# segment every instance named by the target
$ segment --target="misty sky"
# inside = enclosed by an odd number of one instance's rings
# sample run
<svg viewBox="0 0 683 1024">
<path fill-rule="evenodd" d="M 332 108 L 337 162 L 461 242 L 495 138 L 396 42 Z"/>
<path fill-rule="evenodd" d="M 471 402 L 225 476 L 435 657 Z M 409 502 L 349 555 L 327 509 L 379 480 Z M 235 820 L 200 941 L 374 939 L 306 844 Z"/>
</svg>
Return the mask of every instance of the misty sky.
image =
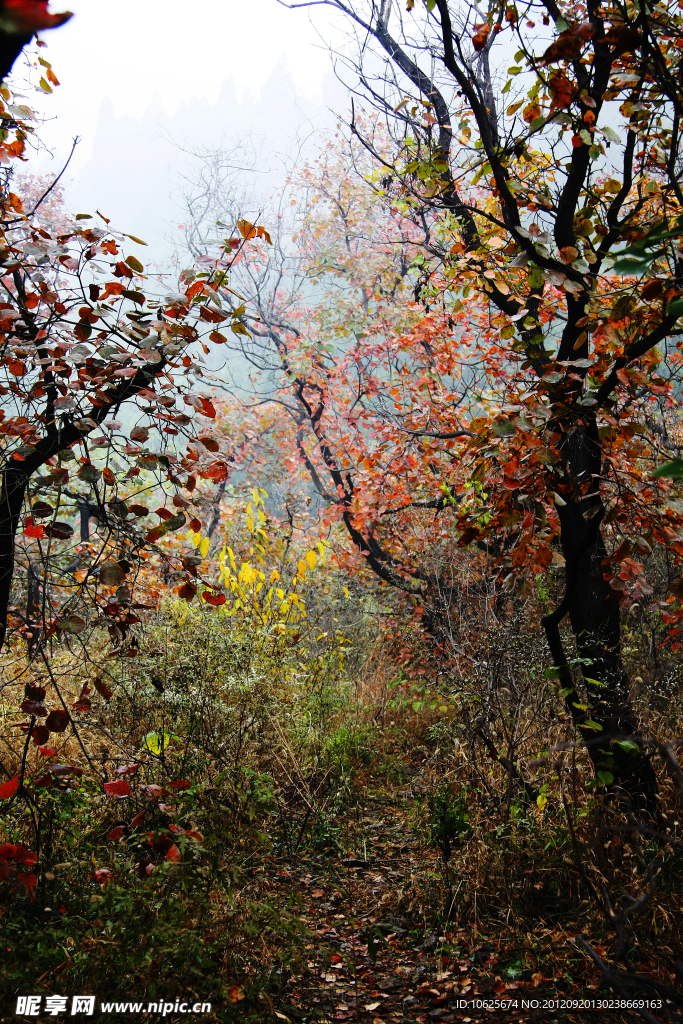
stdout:
<svg viewBox="0 0 683 1024">
<path fill-rule="evenodd" d="M 51 1 L 53 12 L 68 7 L 75 15 L 65 26 L 42 35 L 49 46 L 41 52 L 51 63 L 61 83 L 52 96 L 26 92 L 29 103 L 51 119 L 40 132 L 50 150 L 32 159 L 26 170 L 53 175 L 61 167 L 75 135 L 81 139 L 66 175 L 68 204 L 73 212 L 102 211 L 122 229 L 146 239 L 150 245 L 143 255 L 163 260 L 169 251 L 173 223 L 184 219 L 178 196 L 181 179 L 192 172 L 192 158 L 182 151 L 232 142 L 237 137 L 251 134 L 267 153 L 286 150 L 296 136 L 304 137 L 314 129 L 335 123 L 330 107 L 344 113 L 349 100 L 332 75 L 330 56 L 306 12 L 286 10 L 274 0 L 201 0 L 193 5 L 177 0 L 118 0 L 115 4 L 94 0 Z M 335 33 L 326 16 L 316 18 L 327 39 Z"/>
</svg>

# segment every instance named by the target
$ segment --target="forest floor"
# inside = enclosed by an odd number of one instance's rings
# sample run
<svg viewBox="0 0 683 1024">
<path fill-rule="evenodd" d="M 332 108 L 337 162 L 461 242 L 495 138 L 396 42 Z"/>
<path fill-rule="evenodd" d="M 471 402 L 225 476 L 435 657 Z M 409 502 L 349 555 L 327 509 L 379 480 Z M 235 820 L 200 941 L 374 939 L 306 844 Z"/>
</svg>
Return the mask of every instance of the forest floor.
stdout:
<svg viewBox="0 0 683 1024">
<path fill-rule="evenodd" d="M 464 927 L 455 922 L 435 931 L 429 921 L 445 917 L 426 908 L 430 892 L 452 893 L 453 907 L 458 903 L 458 877 L 447 888 L 440 856 L 420 839 L 412 802 L 398 789 L 370 795 L 341 821 L 337 820 L 337 845 L 323 853 L 306 852 L 255 861 L 252 876 L 239 899 L 269 907 L 272 914 L 301 930 L 279 943 L 263 936 L 246 938 L 238 954 L 247 962 L 273 967 L 267 993 L 261 992 L 264 1014 L 252 1019 L 303 1022 L 361 1021 L 370 1024 L 447 1024 L 491 1021 L 596 1022 L 614 1024 L 643 1018 L 635 1008 L 619 1007 L 620 997 L 602 980 L 601 971 L 575 939 L 583 931 L 599 954 L 609 960 L 610 933 L 601 936 L 593 915 L 589 927 L 579 906 L 569 925 L 547 897 L 539 875 L 528 880 L 533 910 L 524 916 L 477 916 L 476 899 Z M 655 989 L 642 988 L 631 998 L 650 1001 L 650 1020 L 681 1021 L 682 1014 L 663 1005 Z M 637 964 L 639 972 L 661 978 L 666 947 Z M 238 1005 L 245 991 L 237 984 L 232 993 Z"/>
</svg>

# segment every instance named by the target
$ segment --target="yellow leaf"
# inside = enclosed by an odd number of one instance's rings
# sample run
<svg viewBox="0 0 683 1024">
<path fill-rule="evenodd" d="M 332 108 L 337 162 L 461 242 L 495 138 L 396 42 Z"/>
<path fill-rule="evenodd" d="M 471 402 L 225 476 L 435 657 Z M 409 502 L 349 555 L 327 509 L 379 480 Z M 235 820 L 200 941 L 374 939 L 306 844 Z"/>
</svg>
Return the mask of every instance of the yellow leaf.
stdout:
<svg viewBox="0 0 683 1024">
<path fill-rule="evenodd" d="M 307 569 L 307 563 L 303 560 L 299 560 L 297 568 L 299 576 L 303 578 L 305 576 Z"/>
<path fill-rule="evenodd" d="M 210 544 L 210 540 L 208 537 L 204 537 L 198 546 L 202 558 L 206 558 L 209 548 Z"/>
<path fill-rule="evenodd" d="M 311 569 L 315 568 L 317 564 L 317 556 L 312 550 L 306 553 L 305 557 L 308 564 Z"/>
<path fill-rule="evenodd" d="M 547 804 L 547 798 L 544 794 L 540 794 L 537 798 L 537 805 L 542 812 Z"/>
</svg>

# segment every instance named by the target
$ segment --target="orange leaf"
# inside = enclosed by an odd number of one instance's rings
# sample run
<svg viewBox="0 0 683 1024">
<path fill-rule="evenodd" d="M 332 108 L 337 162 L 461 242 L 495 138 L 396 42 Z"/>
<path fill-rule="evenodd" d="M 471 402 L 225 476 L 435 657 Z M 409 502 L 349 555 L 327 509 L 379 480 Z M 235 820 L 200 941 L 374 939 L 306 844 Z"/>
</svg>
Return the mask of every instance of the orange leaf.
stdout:
<svg viewBox="0 0 683 1024">
<path fill-rule="evenodd" d="M 257 233 L 255 226 L 250 222 L 241 218 L 237 223 L 238 228 L 244 239 L 251 239 L 255 237 Z"/>
<path fill-rule="evenodd" d="M 555 70 L 549 77 L 548 85 L 552 101 L 551 106 L 552 110 L 564 109 L 570 106 L 575 92 L 575 88 L 562 70 Z"/>
</svg>

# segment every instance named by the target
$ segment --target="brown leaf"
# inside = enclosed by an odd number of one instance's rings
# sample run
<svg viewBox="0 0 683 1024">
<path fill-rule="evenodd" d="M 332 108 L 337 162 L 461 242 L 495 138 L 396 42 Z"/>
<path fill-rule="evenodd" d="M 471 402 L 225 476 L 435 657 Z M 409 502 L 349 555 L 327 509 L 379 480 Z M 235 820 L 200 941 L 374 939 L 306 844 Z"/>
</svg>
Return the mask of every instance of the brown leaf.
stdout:
<svg viewBox="0 0 683 1024">
<path fill-rule="evenodd" d="M 574 84 L 570 81 L 562 70 L 555 70 L 549 77 L 548 86 L 551 97 L 551 110 L 565 109 L 569 107 L 576 91 Z"/>
<path fill-rule="evenodd" d="M 103 682 L 101 678 L 98 677 L 93 680 L 93 684 L 98 693 L 106 700 L 110 699 L 112 695 L 112 692 L 107 685 Z"/>
<path fill-rule="evenodd" d="M 585 41 L 572 30 L 566 30 L 548 47 L 542 56 L 541 62 L 545 64 L 553 63 L 563 60 L 569 61 L 579 56 L 583 48 Z"/>
<path fill-rule="evenodd" d="M 484 49 L 488 40 L 490 29 L 489 25 L 486 23 L 479 23 L 474 25 L 474 33 L 472 37 L 472 41 L 475 51 L 480 52 Z"/>
</svg>

